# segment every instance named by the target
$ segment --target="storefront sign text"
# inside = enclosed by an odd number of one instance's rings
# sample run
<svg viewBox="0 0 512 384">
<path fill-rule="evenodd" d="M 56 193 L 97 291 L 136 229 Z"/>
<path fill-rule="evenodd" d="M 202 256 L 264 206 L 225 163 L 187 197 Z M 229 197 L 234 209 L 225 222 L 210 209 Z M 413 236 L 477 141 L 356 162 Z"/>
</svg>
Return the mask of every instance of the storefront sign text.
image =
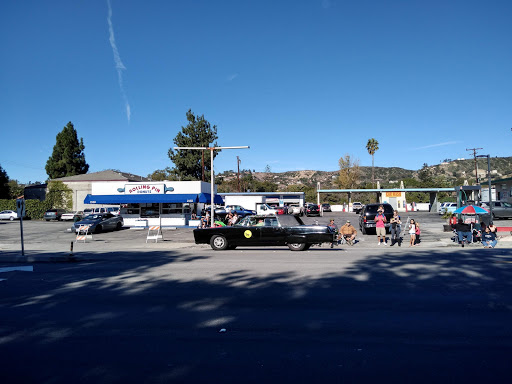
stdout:
<svg viewBox="0 0 512 384">
<path fill-rule="evenodd" d="M 125 185 L 125 193 L 128 194 L 162 194 L 164 193 L 165 185 L 161 184 L 129 184 Z"/>
</svg>

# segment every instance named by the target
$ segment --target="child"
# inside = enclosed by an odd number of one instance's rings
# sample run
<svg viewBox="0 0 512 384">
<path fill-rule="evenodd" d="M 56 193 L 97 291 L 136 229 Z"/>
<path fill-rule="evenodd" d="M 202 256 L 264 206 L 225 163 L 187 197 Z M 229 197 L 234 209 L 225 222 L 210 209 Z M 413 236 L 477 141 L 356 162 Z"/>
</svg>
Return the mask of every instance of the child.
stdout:
<svg viewBox="0 0 512 384">
<path fill-rule="evenodd" d="M 495 232 L 491 232 L 490 228 L 486 226 L 485 231 L 482 235 L 482 243 L 484 246 L 484 248 L 494 248 L 497 244 Z"/>
<path fill-rule="evenodd" d="M 414 246 L 415 245 L 416 231 L 416 227 L 414 219 L 411 219 L 410 222 L 409 226 L 410 242 L 410 246 Z"/>
<path fill-rule="evenodd" d="M 418 222 L 415 222 L 415 240 L 414 245 L 419 245 L 421 240 L 420 239 L 421 230 L 420 232 L 420 226 Z"/>
</svg>

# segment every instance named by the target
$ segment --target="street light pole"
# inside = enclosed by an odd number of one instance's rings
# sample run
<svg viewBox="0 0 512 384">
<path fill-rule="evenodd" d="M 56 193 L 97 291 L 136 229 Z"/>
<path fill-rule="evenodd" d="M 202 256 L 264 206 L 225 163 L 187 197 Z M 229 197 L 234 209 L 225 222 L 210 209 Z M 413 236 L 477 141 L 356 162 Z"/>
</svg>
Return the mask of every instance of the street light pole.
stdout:
<svg viewBox="0 0 512 384">
<path fill-rule="evenodd" d="M 489 198 L 488 203 L 489 201 L 490 217 L 490 224 L 494 223 L 493 222 L 493 216 L 492 197 L 492 189 L 491 174 L 490 159 L 490 155 L 480 155 L 476 157 L 487 157 L 488 171 L 488 182 L 489 194 Z"/>
<path fill-rule="evenodd" d="M 179 150 L 210 150 L 211 158 L 211 216 L 211 227 L 213 227 L 214 221 L 214 168 L 213 164 L 214 158 L 214 150 L 233 149 L 246 149 L 251 148 L 248 146 L 232 146 L 228 147 L 175 147 L 172 149 Z"/>
</svg>

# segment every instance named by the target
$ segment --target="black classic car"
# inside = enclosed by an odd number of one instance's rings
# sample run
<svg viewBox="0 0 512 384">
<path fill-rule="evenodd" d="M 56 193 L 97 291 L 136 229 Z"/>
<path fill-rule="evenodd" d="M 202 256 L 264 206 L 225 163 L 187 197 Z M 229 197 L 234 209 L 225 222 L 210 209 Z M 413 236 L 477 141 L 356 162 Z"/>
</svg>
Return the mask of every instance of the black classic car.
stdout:
<svg viewBox="0 0 512 384">
<path fill-rule="evenodd" d="M 299 217 L 291 215 L 280 215 L 264 216 L 255 215 L 246 217 L 237 224 L 233 226 L 197 229 L 194 230 L 194 237 L 196 244 L 210 244 L 213 250 L 219 250 L 234 249 L 238 246 L 288 246 L 291 251 L 301 251 L 309 249 L 313 244 L 330 243 L 334 242 L 334 234 L 328 226 L 309 225 L 305 225 Z"/>
</svg>

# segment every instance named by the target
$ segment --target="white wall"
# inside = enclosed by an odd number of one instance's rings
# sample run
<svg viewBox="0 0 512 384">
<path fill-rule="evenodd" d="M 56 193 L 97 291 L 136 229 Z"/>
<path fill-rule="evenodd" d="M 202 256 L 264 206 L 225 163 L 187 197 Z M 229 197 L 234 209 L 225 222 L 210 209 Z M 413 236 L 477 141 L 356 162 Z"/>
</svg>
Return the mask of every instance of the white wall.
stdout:
<svg viewBox="0 0 512 384">
<path fill-rule="evenodd" d="M 256 210 L 256 203 L 265 203 L 265 196 L 237 196 L 229 195 L 224 197 L 225 205 L 240 205 L 246 209 L 251 210 Z"/>
<path fill-rule="evenodd" d="M 157 185 L 165 184 L 166 188 L 174 187 L 174 192 L 168 192 L 166 193 L 179 194 L 190 194 L 209 193 L 211 192 L 210 183 L 199 181 L 182 181 L 140 182 L 131 183 L 123 182 L 109 182 L 92 182 L 92 195 L 107 195 L 126 194 L 123 192 L 118 192 L 117 188 L 125 188 L 126 185 L 134 184 Z M 216 194 L 217 188 L 215 185 L 214 190 Z"/>
</svg>

